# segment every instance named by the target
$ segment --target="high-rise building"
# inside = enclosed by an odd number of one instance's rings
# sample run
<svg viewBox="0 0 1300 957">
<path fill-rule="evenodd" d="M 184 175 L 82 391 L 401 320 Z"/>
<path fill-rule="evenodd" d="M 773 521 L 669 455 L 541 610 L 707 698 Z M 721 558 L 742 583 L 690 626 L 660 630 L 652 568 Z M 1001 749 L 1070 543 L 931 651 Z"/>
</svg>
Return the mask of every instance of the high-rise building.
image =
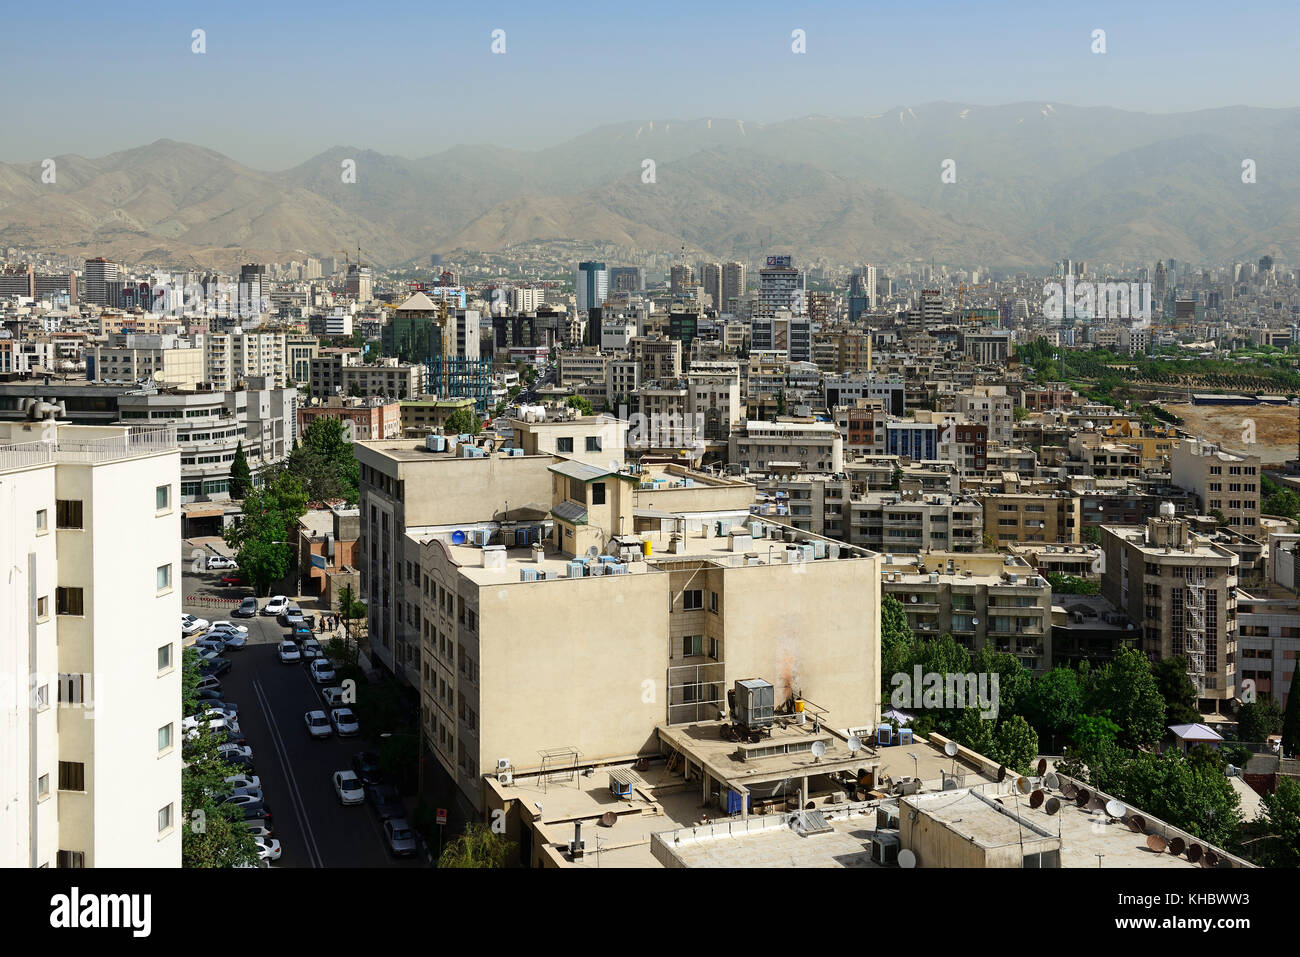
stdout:
<svg viewBox="0 0 1300 957">
<path fill-rule="evenodd" d="M 642 292 L 645 288 L 643 267 L 629 267 L 621 266 L 609 268 L 608 288 L 610 293 Z"/>
<path fill-rule="evenodd" d="M 581 313 L 603 305 L 608 297 L 609 275 L 604 262 L 588 261 L 579 263 L 576 273 L 575 284 L 577 302 L 576 307 L 577 312 Z"/>
<path fill-rule="evenodd" d="M 1171 460 L 1171 484 L 1196 493 L 1206 514 L 1221 512 L 1227 525 L 1237 533 L 1253 537 L 1259 533 L 1261 474 L 1261 460 L 1259 456 L 1228 452 L 1215 445 L 1199 439 L 1183 439 L 1173 450 Z"/>
<path fill-rule="evenodd" d="M 345 295 L 359 302 L 368 302 L 373 300 L 373 278 L 371 268 L 354 264 L 349 267 L 345 283 Z"/>
<path fill-rule="evenodd" d="M 719 313 L 738 313 L 746 292 L 746 266 L 738 262 L 730 262 L 722 265 L 722 281 L 721 302 L 717 304 Z"/>
<path fill-rule="evenodd" d="M 700 285 L 711 300 L 710 306 L 719 313 L 723 311 L 721 306 L 722 298 L 722 267 L 716 262 L 700 264 Z"/>
<path fill-rule="evenodd" d="M 685 295 L 697 285 L 694 269 L 690 265 L 678 264 L 672 266 L 670 272 L 670 291 L 673 296 Z"/>
<path fill-rule="evenodd" d="M 0 580 L 0 649 L 10 700 L 0 711 L 0 867 L 180 867 L 182 854 L 181 757 L 181 548 L 180 455 L 173 429 L 80 426 L 47 421 L 0 423 L 0 513 L 6 517 L 0 552 L 7 573 Z"/>
<path fill-rule="evenodd" d="M 100 257 L 85 261 L 83 279 L 84 290 L 82 298 L 86 303 L 103 306 L 116 305 L 110 300 L 109 283 L 115 283 L 121 279 L 121 270 L 119 264 Z"/>
<path fill-rule="evenodd" d="M 759 297 L 756 306 L 756 315 L 771 316 L 781 309 L 798 310 L 797 302 L 799 285 L 799 272 L 793 265 L 793 256 L 766 256 L 766 265 L 760 269 L 760 282 Z"/>
</svg>

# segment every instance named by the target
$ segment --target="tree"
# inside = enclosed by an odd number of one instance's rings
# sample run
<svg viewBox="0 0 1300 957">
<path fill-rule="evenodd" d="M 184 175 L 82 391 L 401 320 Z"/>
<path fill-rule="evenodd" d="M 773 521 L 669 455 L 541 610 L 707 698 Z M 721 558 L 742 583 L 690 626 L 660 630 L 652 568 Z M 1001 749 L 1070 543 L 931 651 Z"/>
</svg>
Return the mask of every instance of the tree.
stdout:
<svg viewBox="0 0 1300 957">
<path fill-rule="evenodd" d="M 1119 726 L 1107 717 L 1085 714 L 1077 716 L 1069 733 L 1069 738 L 1073 747 L 1087 759 L 1102 754 L 1114 745 L 1120 731 Z"/>
<path fill-rule="evenodd" d="M 1067 737 L 1076 725 L 1082 703 L 1082 694 L 1077 673 L 1073 669 L 1057 667 L 1047 672 L 1035 681 L 1023 711 L 1036 729 L 1051 738 L 1054 751 L 1056 737 Z"/>
<path fill-rule="evenodd" d="M 1261 510 L 1265 514 L 1278 516 L 1294 520 L 1300 517 L 1300 496 L 1288 489 L 1284 489 L 1272 494 L 1263 502 Z"/>
<path fill-rule="evenodd" d="M 1132 648 L 1121 648 L 1116 657 L 1092 675 L 1084 698 L 1087 712 L 1108 717 L 1120 727 L 1119 741 L 1129 747 L 1154 745 L 1164 733 L 1165 704 L 1147 659 L 1142 653 Z"/>
<path fill-rule="evenodd" d="M 782 416 L 786 414 L 786 403 L 784 390 L 782 389 L 778 391 L 776 399 L 776 413 L 778 416 Z"/>
<path fill-rule="evenodd" d="M 1291 683 L 1292 692 L 1288 694 L 1287 706 L 1284 714 L 1281 732 L 1282 738 L 1282 746 L 1284 754 L 1295 755 L 1300 747 L 1300 694 L 1295 690 L 1300 688 L 1300 658 L 1293 667 Z"/>
<path fill-rule="evenodd" d="M 1092 525 L 1083 527 L 1081 534 L 1081 541 L 1086 544 L 1101 545 L 1101 532 L 1099 526 Z"/>
<path fill-rule="evenodd" d="M 1022 715 L 1013 715 L 999 723 L 993 737 L 993 753 L 989 755 L 1008 768 L 1024 773 L 1029 773 L 1031 765 L 1038 752 L 1038 735 Z"/>
<path fill-rule="evenodd" d="M 516 845 L 481 822 L 471 822 L 465 832 L 446 845 L 438 861 L 438 868 L 505 868 Z"/>
<path fill-rule="evenodd" d="M 589 416 L 594 415 L 594 408 L 586 398 L 575 395 L 569 397 L 566 401 L 567 406 L 577 409 L 582 416 Z"/>
<path fill-rule="evenodd" d="M 290 533 L 296 529 L 297 520 L 306 512 L 306 495 L 297 479 L 288 472 L 268 470 L 262 488 L 253 490 L 245 499 L 241 517 L 222 534 L 226 543 L 237 552 L 237 562 L 259 595 L 267 594 L 272 583 L 279 581 L 289 575 L 292 553 Z"/>
<path fill-rule="evenodd" d="M 324 501 L 341 498 L 352 504 L 359 500 L 360 467 L 353 452 L 348 429 L 340 419 L 329 417 L 317 417 L 303 434 L 300 444 L 291 451 L 282 469 L 296 478 L 301 484 L 309 501 Z"/>
<path fill-rule="evenodd" d="M 1052 588 L 1053 592 L 1057 593 L 1081 595 L 1095 595 L 1100 593 L 1100 583 L 1075 576 L 1056 572 L 1049 572 L 1046 577 Z"/>
<path fill-rule="evenodd" d="M 1200 713 L 1196 707 L 1197 697 L 1197 688 L 1188 675 L 1188 665 L 1185 658 L 1174 656 L 1152 664 L 1151 669 L 1166 705 L 1165 724 L 1186 724 L 1200 722 Z"/>
<path fill-rule="evenodd" d="M 1263 824 L 1272 838 L 1269 842 L 1260 862 L 1269 867 L 1300 867 L 1300 783 L 1291 778 L 1280 777 L 1275 793 L 1260 796 L 1264 811 Z"/>
<path fill-rule="evenodd" d="M 1244 742 L 1264 742 L 1271 735 L 1280 733 L 1283 725 L 1283 713 L 1277 703 L 1270 697 L 1263 700 L 1242 704 L 1237 711 L 1238 730 L 1237 739 Z"/>
<path fill-rule="evenodd" d="M 228 489 L 231 500 L 243 500 L 252 486 L 252 478 L 251 471 L 242 447 L 242 442 L 238 442 L 234 459 L 232 463 Z"/>
<path fill-rule="evenodd" d="M 449 434 L 468 434 L 477 435 L 481 433 L 482 427 L 482 422 L 472 410 L 464 408 L 459 408 L 452 411 L 447 417 L 444 424 L 444 431 Z"/>
<path fill-rule="evenodd" d="M 1216 508 L 1209 510 L 1208 514 L 1215 519 L 1218 526 L 1223 526 L 1227 525 L 1227 519 L 1225 513 L 1221 510 Z"/>
<path fill-rule="evenodd" d="M 1015 422 L 1019 422 L 1029 418 L 1030 414 L 1029 410 L 1022 406 L 1017 405 L 1013 410 L 1013 418 Z"/>
<path fill-rule="evenodd" d="M 1209 762 L 1189 760 L 1173 749 L 1159 755 L 1147 752 L 1129 753 L 1122 758 L 1107 763 L 1095 771 L 1092 780 L 1096 787 L 1206 841 L 1222 846 L 1232 841 L 1241 821 L 1239 798 L 1224 774 Z"/>
<path fill-rule="evenodd" d="M 995 759 L 994 721 L 981 716 L 979 709 L 967 707 L 960 712 L 949 736 L 960 744 L 982 755 Z"/>
<path fill-rule="evenodd" d="M 881 645 L 881 689 L 886 701 L 892 686 L 892 679 L 895 674 L 906 673 L 913 652 L 914 638 L 908 626 L 905 612 L 901 602 L 891 595 L 883 595 L 881 605 L 880 641 Z"/>
</svg>

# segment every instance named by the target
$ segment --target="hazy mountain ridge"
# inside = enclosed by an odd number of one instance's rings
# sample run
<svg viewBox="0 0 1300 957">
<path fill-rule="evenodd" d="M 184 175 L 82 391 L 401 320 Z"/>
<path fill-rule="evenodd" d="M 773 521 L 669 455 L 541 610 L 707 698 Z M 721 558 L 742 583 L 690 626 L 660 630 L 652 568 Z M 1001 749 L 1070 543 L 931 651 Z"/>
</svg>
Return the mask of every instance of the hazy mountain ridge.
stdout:
<svg viewBox="0 0 1300 957">
<path fill-rule="evenodd" d="M 603 125 L 558 145 L 536 150 L 461 145 L 415 160 L 341 145 L 279 173 L 254 170 L 210 149 L 167 140 L 97 158 L 56 156 L 56 183 L 42 183 L 40 163 L 0 164 L 0 245 L 27 245 L 67 252 L 206 266 L 362 249 L 366 260 L 394 264 L 460 248 L 486 250 L 535 239 L 575 238 L 670 250 L 682 245 L 721 258 L 778 249 L 840 261 L 918 259 L 998 265 L 1040 265 L 1061 256 L 1097 261 L 1172 256 L 1193 261 L 1252 259 L 1266 251 L 1286 255 L 1300 237 L 1300 196 L 1290 189 L 1300 137 L 1300 111 L 1232 108 L 1162 116 L 1031 102 L 992 107 L 936 103 L 897 108 L 869 118 L 812 116 L 769 124 L 714 118 Z M 1241 162 L 1256 161 L 1258 182 L 1241 183 Z M 956 183 L 940 182 L 941 163 L 956 163 Z M 342 182 L 342 161 L 356 161 L 356 182 Z M 655 163 L 655 183 L 641 181 L 646 158 Z"/>
</svg>

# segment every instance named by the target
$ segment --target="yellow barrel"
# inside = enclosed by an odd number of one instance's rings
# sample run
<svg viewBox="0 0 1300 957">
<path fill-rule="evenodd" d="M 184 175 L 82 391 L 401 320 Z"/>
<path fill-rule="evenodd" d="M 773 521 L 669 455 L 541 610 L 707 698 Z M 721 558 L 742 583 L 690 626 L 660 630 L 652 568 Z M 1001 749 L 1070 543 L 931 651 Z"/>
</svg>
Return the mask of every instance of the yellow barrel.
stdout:
<svg viewBox="0 0 1300 957">
<path fill-rule="evenodd" d="M 652 541 L 649 539 L 645 539 L 642 543 L 643 556 L 650 556 L 652 553 Z"/>
<path fill-rule="evenodd" d="M 803 699 L 795 699 L 794 705 L 794 709 L 796 713 L 800 713 L 804 712 L 805 708 Z"/>
</svg>

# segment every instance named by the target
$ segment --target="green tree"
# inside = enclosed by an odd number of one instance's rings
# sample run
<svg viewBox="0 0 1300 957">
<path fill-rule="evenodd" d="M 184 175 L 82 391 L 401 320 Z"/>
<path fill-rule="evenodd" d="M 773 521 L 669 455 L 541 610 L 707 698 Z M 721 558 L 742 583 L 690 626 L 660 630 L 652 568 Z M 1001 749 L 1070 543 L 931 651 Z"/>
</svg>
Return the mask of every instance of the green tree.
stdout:
<svg viewBox="0 0 1300 957">
<path fill-rule="evenodd" d="M 1103 765 L 1094 773 L 1092 781 L 1096 787 L 1206 841 L 1222 846 L 1233 840 L 1241 822 L 1239 799 L 1225 775 L 1210 762 L 1189 760 L 1173 749 L 1161 754 L 1136 752 Z"/>
<path fill-rule="evenodd" d="M 1201 716 L 1196 706 L 1197 698 L 1197 688 L 1188 675 L 1188 665 L 1185 658 L 1175 656 L 1153 663 L 1151 669 L 1166 705 L 1165 724 L 1184 724 L 1200 722 Z"/>
<path fill-rule="evenodd" d="M 1221 510 L 1216 508 L 1209 510 L 1208 514 L 1215 519 L 1218 526 L 1223 526 L 1227 525 L 1227 519 L 1225 513 Z"/>
<path fill-rule="evenodd" d="M 779 390 L 776 398 L 777 402 L 776 411 L 778 416 L 782 416 L 786 414 L 786 403 L 784 389 Z"/>
<path fill-rule="evenodd" d="M 292 556 L 291 532 L 296 529 L 297 520 L 306 512 L 306 495 L 297 479 L 286 472 L 267 471 L 262 488 L 251 491 L 244 501 L 242 516 L 223 533 L 224 540 L 236 553 L 240 570 L 249 580 L 257 594 L 266 595 L 272 583 L 282 580 L 290 573 Z"/>
<path fill-rule="evenodd" d="M 314 419 L 284 463 L 283 470 L 296 478 L 302 486 L 309 501 L 324 501 L 341 498 L 352 504 L 359 500 L 360 467 L 353 452 L 348 429 L 340 419 L 324 417 Z"/>
<path fill-rule="evenodd" d="M 995 759 L 995 751 L 994 720 L 982 717 L 979 710 L 975 708 L 966 708 L 961 711 L 957 718 L 949 736 L 960 744 L 984 756 Z"/>
<path fill-rule="evenodd" d="M 1083 527 L 1081 534 L 1081 539 L 1084 544 L 1101 545 L 1101 531 L 1099 526 L 1093 525 Z"/>
<path fill-rule="evenodd" d="M 1237 739 L 1244 742 L 1264 742 L 1271 735 L 1280 733 L 1283 725 L 1283 714 L 1281 709 L 1271 697 L 1262 700 L 1242 704 L 1238 709 L 1236 714 L 1238 725 Z"/>
<path fill-rule="evenodd" d="M 238 442 L 234 459 L 232 463 L 228 489 L 232 500 L 243 500 L 252 486 L 252 478 L 251 471 L 242 447 L 242 442 Z"/>
<path fill-rule="evenodd" d="M 1022 406 L 1017 405 L 1013 410 L 1013 418 L 1015 422 L 1019 422 L 1029 418 L 1030 414 L 1029 410 Z"/>
<path fill-rule="evenodd" d="M 1050 738 L 1053 752 L 1057 737 L 1067 738 L 1076 725 L 1082 703 L 1082 691 L 1077 673 L 1073 669 L 1057 667 L 1040 676 L 1034 683 L 1025 708 L 1026 715 L 1037 730 Z"/>
<path fill-rule="evenodd" d="M 594 415 L 594 408 L 586 398 L 575 395 L 569 397 L 566 401 L 567 406 L 577 409 L 582 416 L 589 416 Z"/>
<path fill-rule="evenodd" d="M 1260 863 L 1270 867 L 1300 868 L 1300 783 L 1291 778 L 1281 777 L 1274 793 L 1262 795 L 1261 800 L 1263 807 L 1263 826 L 1271 838 L 1267 843 Z"/>
<path fill-rule="evenodd" d="M 438 868 L 502 868 L 506 866 L 515 850 L 516 845 L 481 822 L 471 822 L 462 834 L 446 845 L 438 861 Z"/>
<path fill-rule="evenodd" d="M 1088 712 L 1109 717 L 1119 726 L 1121 743 L 1129 747 L 1153 746 L 1164 733 L 1165 704 L 1147 659 L 1142 653 L 1132 648 L 1122 648 L 1113 660 L 1093 674 L 1085 695 L 1085 707 Z"/>
<path fill-rule="evenodd" d="M 1038 736 L 1023 716 L 1017 714 L 999 722 L 993 737 L 993 753 L 989 755 L 1008 768 L 1016 770 L 1023 774 L 1029 773 L 1033 762 L 1038 753 Z"/>
<path fill-rule="evenodd" d="M 883 595 L 881 605 L 881 690 L 883 699 L 887 704 L 894 674 L 906 673 L 913 652 L 914 638 L 908 626 L 905 612 L 901 602 L 891 595 Z"/>
<path fill-rule="evenodd" d="M 471 409 L 459 408 L 454 410 L 448 415 L 444 425 L 444 431 L 449 434 L 464 434 L 479 435 L 482 430 L 482 422 Z"/>
<path fill-rule="evenodd" d="M 1083 714 L 1077 716 L 1069 733 L 1069 739 L 1075 750 L 1083 755 L 1085 760 L 1102 754 L 1115 745 L 1120 731 L 1119 725 L 1105 716 Z"/>
<path fill-rule="evenodd" d="M 1055 572 L 1049 572 L 1046 577 L 1052 588 L 1053 592 L 1057 593 L 1081 595 L 1096 595 L 1100 593 L 1100 582 L 1090 581 L 1076 576 Z"/>
<path fill-rule="evenodd" d="M 1293 692 L 1288 695 L 1287 706 L 1284 714 L 1281 732 L 1282 738 L 1282 747 L 1285 754 L 1295 755 L 1300 747 L 1300 693 Z M 1296 689 L 1300 687 L 1300 658 L 1292 669 L 1291 688 Z"/>
<path fill-rule="evenodd" d="M 1261 510 L 1264 514 L 1274 515 L 1294 520 L 1300 519 L 1300 496 L 1288 489 L 1283 489 L 1270 496 L 1263 502 Z"/>
</svg>

